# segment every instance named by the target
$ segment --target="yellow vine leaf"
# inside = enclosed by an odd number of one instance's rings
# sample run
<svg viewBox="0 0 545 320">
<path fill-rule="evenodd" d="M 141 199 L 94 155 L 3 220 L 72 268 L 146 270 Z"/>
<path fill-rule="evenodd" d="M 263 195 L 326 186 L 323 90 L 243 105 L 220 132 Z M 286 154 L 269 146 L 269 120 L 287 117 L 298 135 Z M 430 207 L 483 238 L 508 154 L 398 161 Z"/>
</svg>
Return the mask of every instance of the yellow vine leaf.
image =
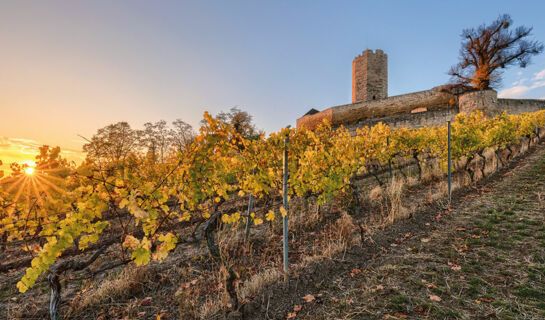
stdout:
<svg viewBox="0 0 545 320">
<path fill-rule="evenodd" d="M 283 206 L 281 206 L 280 209 L 281 214 L 283 218 L 286 217 L 287 213 L 288 213 L 285 207 Z"/>
<path fill-rule="evenodd" d="M 275 219 L 275 215 L 273 211 L 271 210 L 270 210 L 266 213 L 265 217 L 267 221 L 273 221 Z"/>
<path fill-rule="evenodd" d="M 131 235 L 127 235 L 123 244 L 123 246 L 124 246 L 131 250 L 135 250 L 140 244 L 140 241 L 133 236 Z"/>
</svg>

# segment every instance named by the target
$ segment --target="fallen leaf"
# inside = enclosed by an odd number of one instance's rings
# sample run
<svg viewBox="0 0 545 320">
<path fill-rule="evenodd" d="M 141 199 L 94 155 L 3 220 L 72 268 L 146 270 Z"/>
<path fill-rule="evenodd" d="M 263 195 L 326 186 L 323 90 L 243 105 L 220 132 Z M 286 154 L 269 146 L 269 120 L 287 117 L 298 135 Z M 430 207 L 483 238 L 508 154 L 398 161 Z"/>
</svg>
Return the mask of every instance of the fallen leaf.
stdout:
<svg viewBox="0 0 545 320">
<path fill-rule="evenodd" d="M 361 271 L 360 269 L 353 269 L 350 274 L 351 276 L 352 277 L 353 277 L 358 274 L 362 272 Z"/>
<path fill-rule="evenodd" d="M 296 317 L 296 313 L 294 312 L 289 312 L 287 315 L 286 319 L 296 318 L 294 317 Z"/>
<path fill-rule="evenodd" d="M 397 312 L 399 313 L 395 313 L 394 316 L 399 318 L 406 319 L 409 317 L 405 314 L 401 313 Z"/>
<path fill-rule="evenodd" d="M 479 299 L 483 302 L 487 303 L 491 303 L 492 301 L 493 300 L 488 298 L 482 297 Z"/>
<path fill-rule="evenodd" d="M 151 304 L 152 300 L 152 298 L 151 297 L 147 297 L 145 298 L 140 302 L 140 306 L 146 306 Z"/>
<path fill-rule="evenodd" d="M 451 268 L 452 270 L 457 271 L 461 270 L 461 266 L 454 264 Z"/>
<path fill-rule="evenodd" d="M 315 297 L 312 295 L 310 294 L 308 294 L 302 297 L 302 299 L 306 301 L 308 303 L 309 303 L 315 300 Z"/>
<path fill-rule="evenodd" d="M 302 306 L 300 305 L 295 305 L 293 309 L 294 312 L 299 312 L 302 308 Z"/>
<path fill-rule="evenodd" d="M 430 295 L 429 298 L 430 300 L 439 302 L 440 301 L 442 300 L 439 296 L 435 295 Z"/>
<path fill-rule="evenodd" d="M 422 238 L 421 241 L 422 242 L 427 243 L 428 241 L 429 243 L 431 239 L 429 238 Z"/>
<path fill-rule="evenodd" d="M 376 290 L 382 290 L 385 288 L 381 285 L 377 285 Z"/>
</svg>

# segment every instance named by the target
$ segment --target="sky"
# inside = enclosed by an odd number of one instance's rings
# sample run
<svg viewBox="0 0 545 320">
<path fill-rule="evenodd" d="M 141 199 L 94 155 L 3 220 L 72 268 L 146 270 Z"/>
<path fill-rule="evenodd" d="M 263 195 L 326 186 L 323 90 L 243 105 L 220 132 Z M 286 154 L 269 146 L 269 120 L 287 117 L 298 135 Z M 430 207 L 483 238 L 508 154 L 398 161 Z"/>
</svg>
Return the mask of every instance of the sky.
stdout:
<svg viewBox="0 0 545 320">
<path fill-rule="evenodd" d="M 291 124 L 311 108 L 321 109 L 351 102 L 351 72 L 353 58 L 366 49 L 382 49 L 388 54 L 389 96 L 427 89 L 448 82 L 448 68 L 458 61 L 461 30 L 493 21 L 501 13 L 510 13 L 515 25 L 534 26 L 534 39 L 545 41 L 545 1 L 311 1 L 138 1 L 134 0 L 56 1 L 0 0 L 0 161 L 25 161 L 40 144 L 62 147 L 65 156 L 75 160 L 83 158 L 80 151 L 84 141 L 80 136 L 90 137 L 100 128 L 119 121 L 127 121 L 135 128 L 141 128 L 145 122 L 181 119 L 197 127 L 205 110 L 215 114 L 236 106 L 251 113 L 258 127 L 270 132 Z M 505 71 L 503 85 L 498 89 L 500 97 L 545 98 L 545 54 L 533 58 L 533 64 L 524 69 L 514 67 Z"/>
</svg>

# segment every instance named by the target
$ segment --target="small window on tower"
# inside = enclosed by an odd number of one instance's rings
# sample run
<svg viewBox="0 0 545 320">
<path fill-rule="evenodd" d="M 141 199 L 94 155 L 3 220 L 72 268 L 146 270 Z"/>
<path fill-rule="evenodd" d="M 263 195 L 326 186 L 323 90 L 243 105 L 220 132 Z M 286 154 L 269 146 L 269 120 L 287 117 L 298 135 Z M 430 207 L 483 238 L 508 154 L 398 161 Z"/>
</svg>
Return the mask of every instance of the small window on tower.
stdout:
<svg viewBox="0 0 545 320">
<path fill-rule="evenodd" d="M 373 100 L 376 100 L 376 98 L 377 97 L 373 96 Z"/>
</svg>

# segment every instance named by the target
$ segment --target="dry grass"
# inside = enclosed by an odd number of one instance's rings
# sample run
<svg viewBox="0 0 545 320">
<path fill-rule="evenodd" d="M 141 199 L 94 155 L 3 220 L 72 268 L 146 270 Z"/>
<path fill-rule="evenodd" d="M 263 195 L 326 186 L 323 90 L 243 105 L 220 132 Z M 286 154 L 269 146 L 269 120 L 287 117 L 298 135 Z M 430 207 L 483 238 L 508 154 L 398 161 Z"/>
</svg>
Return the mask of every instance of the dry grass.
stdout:
<svg viewBox="0 0 545 320">
<path fill-rule="evenodd" d="M 409 188 L 416 186 L 421 184 L 421 181 L 418 180 L 418 177 L 412 176 L 407 176 L 407 178 L 405 180 L 405 185 Z"/>
<path fill-rule="evenodd" d="M 313 255 L 305 256 L 302 259 L 300 263 L 295 266 L 296 269 L 302 269 L 307 266 L 318 261 L 326 259 L 330 259 L 337 254 L 344 251 L 348 248 L 345 242 L 339 239 L 335 240 L 329 240 L 325 246 L 320 252 Z"/>
<path fill-rule="evenodd" d="M 156 270 L 149 265 L 138 267 L 129 264 L 118 276 L 112 279 L 102 281 L 98 288 L 86 295 L 79 296 L 73 299 L 70 308 L 69 314 L 81 312 L 86 309 L 93 308 L 98 308 L 102 305 L 112 302 L 123 300 L 136 295 L 141 292 L 145 283 L 150 282 L 156 274 Z"/>
<path fill-rule="evenodd" d="M 358 228 L 350 215 L 345 212 L 343 212 L 340 218 L 335 221 L 330 230 L 331 230 L 330 234 L 325 246 L 323 248 L 319 248 L 319 252 L 312 255 L 304 256 L 300 264 L 295 267 L 300 269 L 314 262 L 325 259 L 330 259 L 337 254 L 358 243 L 358 239 L 355 235 Z"/>
<path fill-rule="evenodd" d="M 438 179 L 441 179 L 445 175 L 443 170 L 442 170 L 438 161 L 434 160 L 430 161 L 423 166 L 422 175 L 422 182 L 429 182 L 434 181 Z"/>
<path fill-rule="evenodd" d="M 386 189 L 385 196 L 385 203 L 387 207 L 387 215 L 384 222 L 387 224 L 391 224 L 399 220 L 405 219 L 409 217 L 409 213 L 407 209 L 402 205 L 402 199 L 405 186 L 403 179 L 398 178 L 394 177 L 389 184 Z"/>
<path fill-rule="evenodd" d="M 380 203 L 383 199 L 383 191 L 382 187 L 377 185 L 377 186 L 373 188 L 370 192 L 368 196 L 371 201 Z"/>
<path fill-rule="evenodd" d="M 341 216 L 335 223 L 332 228 L 332 231 L 336 241 L 338 240 L 344 243 L 348 247 L 354 245 L 354 235 L 357 227 L 354 223 L 352 216 L 351 216 L 344 211 Z"/>
<path fill-rule="evenodd" d="M 259 292 L 265 287 L 282 279 L 283 273 L 277 268 L 270 268 L 262 271 L 254 275 L 244 282 L 239 289 L 239 295 L 241 300 L 247 299 L 250 296 L 256 295 Z"/>
<path fill-rule="evenodd" d="M 290 222 L 289 226 L 290 230 L 294 230 L 297 232 L 302 232 L 314 230 L 322 221 L 324 217 L 321 213 L 321 209 L 317 202 L 318 201 L 310 201 L 310 198 L 300 202 L 297 206 L 293 205 L 290 211 Z"/>
<path fill-rule="evenodd" d="M 432 189 L 430 189 L 430 192 L 428 196 L 430 201 L 436 202 L 441 200 L 447 196 L 448 196 L 448 183 L 447 181 L 444 181 L 437 183 L 436 187 Z M 453 179 L 451 187 L 453 192 L 458 189 L 464 184 L 457 179 Z"/>
<path fill-rule="evenodd" d="M 325 246 L 318 249 L 319 253 L 308 256 L 303 256 L 300 262 L 292 265 L 293 270 L 300 270 L 312 263 L 325 259 L 329 259 L 353 245 L 357 242 L 356 234 L 357 228 L 351 216 L 347 212 L 343 212 L 335 222 L 331 224 L 330 231 L 327 235 L 328 239 Z M 253 275 L 239 286 L 237 290 L 239 298 L 242 302 L 250 297 L 260 292 L 267 286 L 277 282 L 284 277 L 281 270 L 274 267 L 264 269 L 264 270 Z M 203 319 L 212 319 L 222 311 L 228 309 L 229 300 L 226 294 L 210 296 L 201 306 L 198 312 L 198 316 Z M 321 215 L 317 214 L 318 209 L 306 211 L 304 207 L 300 207 L 299 210 L 292 210 L 290 230 L 298 230 L 311 227 L 316 228 L 316 225 L 311 225 L 312 222 L 316 223 L 316 221 Z M 218 242 L 224 264 L 234 263 L 237 258 L 229 256 L 230 248 L 241 244 L 240 232 L 225 232 L 223 230 L 219 232 Z M 267 228 L 260 231 L 260 236 L 271 235 Z M 255 233 L 252 239 L 255 240 Z"/>
<path fill-rule="evenodd" d="M 199 310 L 198 318 L 201 319 L 212 319 L 216 318 L 214 316 L 220 313 L 221 309 L 221 305 L 218 301 L 217 297 L 213 296 L 214 297 L 208 297 L 206 301 L 202 305 Z"/>
</svg>

